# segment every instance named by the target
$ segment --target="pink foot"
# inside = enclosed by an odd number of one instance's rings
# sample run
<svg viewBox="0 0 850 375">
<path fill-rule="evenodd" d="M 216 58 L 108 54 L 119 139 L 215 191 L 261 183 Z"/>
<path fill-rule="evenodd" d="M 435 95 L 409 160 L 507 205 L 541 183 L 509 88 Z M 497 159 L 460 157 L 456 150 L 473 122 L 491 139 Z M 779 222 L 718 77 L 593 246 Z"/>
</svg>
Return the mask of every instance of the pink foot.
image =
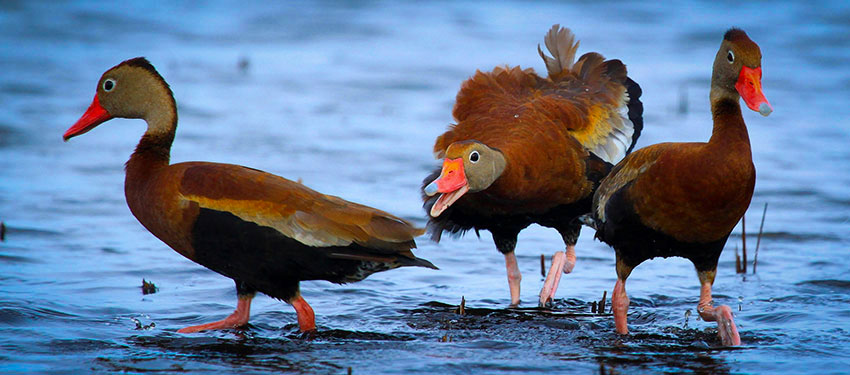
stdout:
<svg viewBox="0 0 850 375">
<path fill-rule="evenodd" d="M 720 337 L 722 345 L 727 346 L 736 346 L 741 345 L 740 337 L 733 319 L 731 308 L 729 306 L 723 305 L 716 307 L 709 306 L 700 306 L 700 316 L 706 321 L 716 321 L 718 326 L 718 336 Z"/>
<path fill-rule="evenodd" d="M 564 252 L 559 251 L 554 254 L 552 258 L 552 263 L 549 270 L 542 289 L 539 296 L 539 307 L 543 307 L 552 301 L 557 290 L 563 270 L 567 262 Z"/>
<path fill-rule="evenodd" d="M 723 305 L 716 307 L 712 307 L 711 288 L 711 282 L 713 282 L 713 277 L 709 280 L 702 281 L 700 300 L 698 306 L 698 311 L 703 320 L 708 321 L 716 321 L 718 325 L 718 335 L 720 336 L 721 342 L 724 346 L 736 346 L 741 345 L 740 337 L 732 315 L 732 311 L 729 306 Z"/>
<path fill-rule="evenodd" d="M 240 296 L 238 302 L 236 310 L 229 316 L 223 320 L 205 324 L 187 327 L 181 329 L 176 332 L 181 333 L 193 333 L 207 330 L 222 329 L 228 329 L 237 328 L 245 325 L 248 323 L 250 314 L 250 306 L 253 296 Z"/>
<path fill-rule="evenodd" d="M 725 304 L 715 309 L 715 316 L 718 326 L 718 333 L 724 346 L 737 346 L 741 345 L 740 337 L 733 319 L 731 308 Z"/>
</svg>

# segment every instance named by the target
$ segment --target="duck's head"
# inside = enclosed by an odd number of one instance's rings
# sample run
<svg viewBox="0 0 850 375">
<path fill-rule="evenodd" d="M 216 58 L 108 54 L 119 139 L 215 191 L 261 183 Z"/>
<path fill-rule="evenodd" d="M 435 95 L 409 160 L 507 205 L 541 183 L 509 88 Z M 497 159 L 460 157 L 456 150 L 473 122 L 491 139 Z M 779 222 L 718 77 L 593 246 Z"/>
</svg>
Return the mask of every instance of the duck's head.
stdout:
<svg viewBox="0 0 850 375">
<path fill-rule="evenodd" d="M 157 123 L 150 120 L 171 104 L 171 112 L 175 112 L 174 100 L 169 86 L 151 64 L 143 56 L 122 62 L 104 73 L 98 82 L 96 93 L 90 106 L 78 121 L 65 132 L 62 138 L 66 141 L 71 138 L 85 133 L 97 126 L 115 117 L 126 118 L 139 118 L 148 120 L 149 131 L 157 129 L 151 129 L 152 124 Z M 168 113 L 172 115 L 176 122 L 176 113 Z"/>
<path fill-rule="evenodd" d="M 429 211 L 432 217 L 438 216 L 467 192 L 479 192 L 486 189 L 496 181 L 504 171 L 507 164 L 506 158 L 501 151 L 474 140 L 451 143 L 445 152 L 445 158 L 440 176 L 425 187 L 424 191 L 429 197 L 441 192 L 441 195 Z"/>
<path fill-rule="evenodd" d="M 742 29 L 732 28 L 726 32 L 720 48 L 716 56 L 713 67 L 712 84 L 713 94 L 732 96 L 739 95 L 750 109 L 758 112 L 764 116 L 768 116 L 773 110 L 762 91 L 761 80 L 762 75 L 761 62 L 761 52 L 759 46 L 749 38 Z"/>
</svg>

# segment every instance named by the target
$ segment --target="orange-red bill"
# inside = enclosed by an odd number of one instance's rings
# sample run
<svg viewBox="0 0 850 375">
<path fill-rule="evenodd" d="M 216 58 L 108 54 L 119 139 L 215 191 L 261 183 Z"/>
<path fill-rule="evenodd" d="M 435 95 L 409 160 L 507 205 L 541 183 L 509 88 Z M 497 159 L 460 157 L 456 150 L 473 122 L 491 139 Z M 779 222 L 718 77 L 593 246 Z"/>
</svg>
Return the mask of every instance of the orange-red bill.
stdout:
<svg viewBox="0 0 850 375">
<path fill-rule="evenodd" d="M 101 106 L 97 95 L 95 95 L 92 103 L 86 111 L 77 122 L 64 133 L 63 138 L 66 141 L 71 138 L 85 133 L 102 123 L 112 118 L 112 116 Z"/>
<path fill-rule="evenodd" d="M 467 184 L 462 158 L 455 159 L 446 159 L 443 164 L 441 175 L 437 181 L 438 191 L 442 193 L 452 192 Z"/>
<path fill-rule="evenodd" d="M 744 66 L 740 72 L 738 80 L 735 85 L 736 89 L 739 93 L 746 104 L 751 110 L 756 111 L 764 116 L 768 116 L 773 110 L 767 99 L 765 97 L 762 91 L 761 84 L 762 71 L 760 67 L 754 69 Z"/>
<path fill-rule="evenodd" d="M 437 217 L 446 209 L 469 190 L 467 181 L 464 170 L 462 157 L 455 159 L 445 159 L 443 165 L 440 177 L 433 181 L 424 188 L 425 193 L 430 197 L 438 193 L 442 193 L 431 209 L 430 213 L 432 217 Z"/>
</svg>

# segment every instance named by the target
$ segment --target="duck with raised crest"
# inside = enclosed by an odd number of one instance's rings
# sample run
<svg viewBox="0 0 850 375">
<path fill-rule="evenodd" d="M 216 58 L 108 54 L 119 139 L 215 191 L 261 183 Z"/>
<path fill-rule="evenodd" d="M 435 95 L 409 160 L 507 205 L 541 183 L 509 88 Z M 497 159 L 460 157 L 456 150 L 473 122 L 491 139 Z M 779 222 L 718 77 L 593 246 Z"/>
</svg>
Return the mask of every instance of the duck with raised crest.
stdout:
<svg viewBox="0 0 850 375">
<path fill-rule="evenodd" d="M 580 230 L 579 216 L 590 212 L 593 192 L 612 166 L 631 150 L 642 128 L 641 88 L 629 78 L 624 64 L 618 60 L 605 60 L 600 54 L 591 52 L 575 59 L 578 43 L 569 29 L 554 25 L 544 38 L 545 44 L 553 57 L 546 56 L 538 45 L 538 51 L 548 69 L 548 77 L 541 77 L 532 70 L 499 66 L 489 73 L 479 72 L 462 84 L 453 111 L 457 123 L 436 139 L 434 150 L 437 158 L 444 159 L 443 164 L 422 182 L 424 206 L 429 215 L 428 229 L 433 240 L 439 241 L 443 232 L 458 236 L 470 229 L 491 231 L 496 247 L 505 258 L 512 307 L 520 303 L 520 274 L 514 250 L 519 232 L 533 223 L 557 229 L 566 244 L 566 252 L 556 252 L 539 298 L 539 306 L 552 300 L 562 274 L 571 272 L 575 263 L 575 246 Z"/>
<path fill-rule="evenodd" d="M 66 140 L 84 133 L 114 117 L 145 119 L 148 128 L 126 165 L 125 194 L 130 210 L 144 227 L 183 256 L 235 281 L 238 299 L 237 309 L 222 321 L 182 328 L 181 333 L 241 327 L 248 323 L 251 300 L 257 291 L 287 302 L 295 308 L 300 331 L 315 330 L 315 317 L 312 309 L 299 293 L 300 280 L 325 280 L 336 283 L 357 282 L 373 273 L 405 266 L 435 267 L 426 260 L 415 257 L 411 250 L 415 245 L 414 238 L 424 232 L 404 220 L 382 211 L 319 193 L 300 184 L 269 173 L 237 165 L 202 162 L 169 163 L 177 122 L 176 104 L 171 89 L 154 67 L 144 58 L 133 58 L 106 71 L 99 81 L 93 103 L 83 115 L 64 135 Z"/>
<path fill-rule="evenodd" d="M 612 296 L 612 305 L 617 333 L 628 334 L 627 313 L 629 302 L 625 289 L 625 281 L 635 267 L 650 258 L 676 256 L 690 259 L 695 266 L 701 285 L 698 312 L 705 321 L 717 321 L 719 335 L 724 345 L 740 345 L 740 339 L 729 306 L 712 307 L 711 289 L 717 270 L 718 259 L 729 235 L 748 207 L 754 191 L 755 173 L 748 134 L 739 103 L 741 97 L 749 108 L 767 117 L 773 110 L 761 90 L 761 51 L 743 30 L 733 28 L 726 33 L 714 61 L 710 95 L 711 109 L 714 122 L 712 135 L 708 143 L 665 143 L 653 145 L 636 151 L 620 162 L 602 182 L 595 194 L 593 212 L 587 223 L 596 228 L 596 237 L 612 246 L 616 253 L 616 270 L 618 278 Z"/>
</svg>

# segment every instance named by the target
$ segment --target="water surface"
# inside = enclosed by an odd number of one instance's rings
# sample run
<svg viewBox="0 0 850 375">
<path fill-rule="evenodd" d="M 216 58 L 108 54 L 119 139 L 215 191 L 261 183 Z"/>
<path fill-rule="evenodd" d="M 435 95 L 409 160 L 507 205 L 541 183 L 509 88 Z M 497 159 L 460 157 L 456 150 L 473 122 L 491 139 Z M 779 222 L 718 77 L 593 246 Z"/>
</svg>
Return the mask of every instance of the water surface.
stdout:
<svg viewBox="0 0 850 375">
<path fill-rule="evenodd" d="M 646 372 L 746 373 L 842 373 L 850 363 L 850 267 L 846 261 L 850 235 L 850 153 L 847 120 L 850 116 L 850 7 L 843 1 L 823 1 L 816 6 L 790 1 L 754 2 L 683 2 L 676 5 L 611 2 L 454 2 L 412 3 L 357 1 L 262 5 L 242 2 L 176 3 L 1 2 L 0 7 L 0 215 L 8 230 L 0 246 L 0 373 L 176 372 L 253 373 L 423 373 L 623 373 Z M 417 254 L 437 264 L 442 270 L 406 269 L 378 274 L 360 283 L 341 286 L 323 282 L 303 282 L 301 291 L 317 312 L 318 335 L 300 336 L 293 309 L 264 295 L 255 299 L 250 328 L 182 336 L 176 329 L 226 316 L 235 306 L 233 282 L 182 258 L 145 231 L 129 213 L 123 198 L 123 165 L 145 127 L 141 121 L 115 120 L 65 145 L 60 136 L 89 105 L 100 73 L 124 59 L 146 55 L 171 85 L 179 106 L 180 124 L 172 153 L 172 161 L 206 160 L 247 165 L 303 182 L 320 191 L 387 210 L 424 225 L 417 185 L 437 163 L 430 154 L 433 141 L 451 122 L 451 108 L 460 83 L 476 71 L 507 64 L 544 69 L 535 49 L 554 22 L 571 27 L 582 41 L 580 52 L 595 51 L 623 60 L 643 88 L 646 126 L 638 147 L 664 141 L 707 140 L 712 130 L 707 93 L 712 59 L 727 27 L 742 26 L 763 49 L 764 91 L 776 110 L 769 118 L 746 112 L 758 178 L 746 230 L 756 233 L 764 203 L 769 203 L 757 274 L 735 275 L 734 262 L 742 227 L 736 228 L 720 260 L 713 298 L 734 308 L 744 346 L 733 349 L 719 347 L 715 326 L 685 315 L 695 309 L 700 289 L 691 263 L 681 259 L 654 260 L 639 266 L 629 279 L 631 337 L 617 336 L 610 315 L 591 314 L 590 306 L 615 285 L 614 252 L 585 229 L 578 243 L 578 266 L 563 279 L 552 311 L 533 309 L 541 283 L 539 256 L 563 249 L 557 232 L 534 226 L 521 234 L 517 252 L 523 276 L 523 309 L 505 309 L 509 301 L 503 262 L 487 232 L 437 244 L 420 237 Z M 155 282 L 158 293 L 142 295 L 141 279 Z M 462 297 L 469 314 L 454 313 Z"/>
</svg>

